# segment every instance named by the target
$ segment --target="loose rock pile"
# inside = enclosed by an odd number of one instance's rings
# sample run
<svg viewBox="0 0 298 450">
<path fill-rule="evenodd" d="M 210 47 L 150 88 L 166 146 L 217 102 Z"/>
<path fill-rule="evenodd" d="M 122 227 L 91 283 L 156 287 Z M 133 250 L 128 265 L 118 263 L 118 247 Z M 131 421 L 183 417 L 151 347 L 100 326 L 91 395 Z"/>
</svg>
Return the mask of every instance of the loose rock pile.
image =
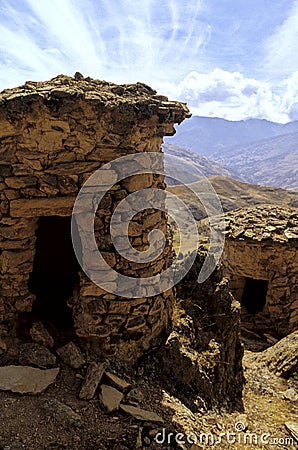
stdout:
<svg viewBox="0 0 298 450">
<path fill-rule="evenodd" d="M 142 398 L 142 394 L 129 383 L 108 370 L 108 363 L 93 361 L 87 364 L 86 358 L 79 347 L 74 342 L 70 342 L 59 348 L 55 352 L 62 362 L 74 370 L 85 368 L 85 374 L 78 397 L 82 400 L 92 400 L 96 395 L 104 412 L 111 413 L 120 410 L 141 421 L 156 423 L 162 423 L 163 419 L 153 412 L 147 411 L 139 407 L 139 402 Z M 60 371 L 59 364 L 56 356 L 44 346 L 38 343 L 20 343 L 19 348 L 18 363 L 21 365 L 7 365 L 0 368 L 0 390 L 9 391 L 21 394 L 31 394 L 36 395 L 45 391 L 50 385 L 54 383 Z M 59 420 L 65 420 L 69 422 L 80 422 L 80 417 L 69 407 L 54 399 L 46 403 L 46 408 Z M 29 334 L 39 341 L 45 341 L 53 346 L 53 338 L 42 324 L 38 322 L 33 324 Z M 5 357 L 5 351 L 3 351 L 3 357 Z"/>
</svg>

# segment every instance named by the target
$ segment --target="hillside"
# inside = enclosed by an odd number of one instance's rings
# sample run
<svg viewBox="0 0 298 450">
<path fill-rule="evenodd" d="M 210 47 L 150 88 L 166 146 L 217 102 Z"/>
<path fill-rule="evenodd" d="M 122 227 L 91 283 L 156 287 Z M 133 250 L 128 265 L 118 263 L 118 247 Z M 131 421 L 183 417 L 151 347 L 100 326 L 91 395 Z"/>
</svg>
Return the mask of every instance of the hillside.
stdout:
<svg viewBox="0 0 298 450">
<path fill-rule="evenodd" d="M 206 157 L 198 155 L 182 147 L 175 146 L 170 144 L 163 144 L 163 150 L 165 154 L 165 164 L 166 172 L 171 174 L 173 178 L 167 178 L 167 182 L 169 185 L 176 184 L 181 184 L 174 181 L 174 177 L 176 179 L 187 183 L 194 182 L 203 177 L 208 177 L 217 175 L 221 175 L 239 180 L 241 179 L 238 174 L 224 165 Z"/>
<path fill-rule="evenodd" d="M 244 207 L 263 204 L 273 204 L 283 206 L 298 207 L 298 194 L 297 192 L 276 188 L 261 186 L 242 182 L 222 176 L 214 176 L 209 179 L 220 198 L 224 212 Z M 190 208 L 195 218 L 199 220 L 206 217 L 205 211 L 195 195 L 186 186 L 180 185 L 178 186 L 168 186 L 168 190 L 181 198 Z M 201 180 L 189 186 L 195 191 L 202 193 L 204 184 Z"/>
<path fill-rule="evenodd" d="M 240 177 L 254 183 L 272 186 L 278 186 L 287 189 L 298 190 L 298 132 L 279 136 L 274 138 L 267 139 L 248 145 L 240 146 L 212 153 L 212 158 L 225 164 L 231 169 L 239 173 Z"/>
</svg>

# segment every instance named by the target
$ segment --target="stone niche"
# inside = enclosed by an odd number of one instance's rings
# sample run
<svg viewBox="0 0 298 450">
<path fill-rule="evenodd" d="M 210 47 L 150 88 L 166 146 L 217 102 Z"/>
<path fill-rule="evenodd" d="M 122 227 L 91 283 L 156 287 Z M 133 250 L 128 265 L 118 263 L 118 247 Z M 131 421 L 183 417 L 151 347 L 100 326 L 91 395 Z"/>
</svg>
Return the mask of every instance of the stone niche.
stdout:
<svg viewBox="0 0 298 450">
<path fill-rule="evenodd" d="M 230 287 L 233 294 L 242 306 L 242 326 L 258 333 L 268 333 L 278 337 L 282 337 L 297 329 L 298 319 L 298 210 L 265 205 L 249 209 L 241 209 L 227 214 L 226 240 L 224 254 L 225 273 L 230 280 Z"/>
<path fill-rule="evenodd" d="M 61 75 L 47 82 L 27 82 L 19 88 L 4 90 L 0 96 L 0 335 L 17 334 L 21 318 L 33 316 L 43 321 L 50 321 L 59 329 L 73 327 L 77 335 L 108 355 L 133 360 L 167 329 L 171 316 L 173 295 L 171 290 L 153 297 L 133 298 L 115 296 L 92 283 L 80 268 L 72 247 L 70 226 L 73 205 L 80 188 L 92 173 L 103 165 L 124 155 L 145 152 L 161 152 L 162 137 L 175 134 L 174 125 L 190 116 L 186 104 L 169 101 L 144 84 L 118 85 L 81 76 L 77 73 L 74 78 Z M 130 193 L 143 188 L 165 188 L 163 175 L 148 174 L 132 176 L 114 185 L 100 202 L 95 221 L 95 231 L 98 248 L 110 266 L 124 274 L 138 277 L 155 275 L 169 266 L 172 259 L 171 243 L 169 239 L 162 255 L 150 264 L 138 266 L 123 260 L 112 245 L 109 228 L 112 211 L 122 199 Z M 167 229 L 166 213 L 152 209 L 145 209 L 134 218 L 134 225 L 130 229 L 130 241 L 136 249 L 142 251 L 146 249 L 148 232 L 159 227 L 165 234 Z"/>
</svg>

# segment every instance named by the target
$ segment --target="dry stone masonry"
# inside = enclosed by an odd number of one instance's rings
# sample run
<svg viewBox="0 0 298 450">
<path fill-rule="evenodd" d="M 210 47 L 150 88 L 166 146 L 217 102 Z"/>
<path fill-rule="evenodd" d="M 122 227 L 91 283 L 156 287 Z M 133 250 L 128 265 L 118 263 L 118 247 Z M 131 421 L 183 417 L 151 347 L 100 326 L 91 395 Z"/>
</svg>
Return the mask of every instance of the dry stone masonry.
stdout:
<svg viewBox="0 0 298 450">
<path fill-rule="evenodd" d="M 18 317 L 33 310 L 38 319 L 52 319 L 58 327 L 63 327 L 69 319 L 68 312 L 70 306 L 76 334 L 108 354 L 134 359 L 167 328 L 171 313 L 173 295 L 171 290 L 155 297 L 131 299 L 118 297 L 94 285 L 80 269 L 73 253 L 70 235 L 70 219 L 75 199 L 82 185 L 93 172 L 107 163 L 124 155 L 145 152 L 160 152 L 163 136 L 174 134 L 174 124 L 182 122 L 190 114 L 185 104 L 169 101 L 144 84 L 118 85 L 77 75 L 73 78 L 61 75 L 47 82 L 27 82 L 20 88 L 5 90 L 0 94 L 0 334 L 6 335 L 17 332 Z M 119 202 L 129 194 L 143 188 L 165 188 L 163 176 L 149 173 L 127 178 L 109 190 L 100 204 L 95 221 L 95 230 L 98 247 L 108 264 L 117 271 L 130 276 L 151 276 L 168 267 L 171 263 L 172 253 L 170 241 L 159 259 L 140 268 L 119 256 L 112 245 L 109 229 L 111 214 Z M 148 232 L 155 228 L 167 232 L 167 218 L 164 212 L 148 209 L 136 215 L 129 230 L 131 243 L 138 251 L 146 250 Z"/>
<path fill-rule="evenodd" d="M 265 205 L 247 209 L 242 209 L 229 213 L 226 218 L 227 222 L 226 241 L 224 255 L 225 273 L 230 279 L 231 290 L 236 298 L 242 305 L 242 322 L 243 326 L 258 332 L 268 332 L 278 337 L 284 336 L 298 328 L 298 319 L 298 210 Z"/>
</svg>

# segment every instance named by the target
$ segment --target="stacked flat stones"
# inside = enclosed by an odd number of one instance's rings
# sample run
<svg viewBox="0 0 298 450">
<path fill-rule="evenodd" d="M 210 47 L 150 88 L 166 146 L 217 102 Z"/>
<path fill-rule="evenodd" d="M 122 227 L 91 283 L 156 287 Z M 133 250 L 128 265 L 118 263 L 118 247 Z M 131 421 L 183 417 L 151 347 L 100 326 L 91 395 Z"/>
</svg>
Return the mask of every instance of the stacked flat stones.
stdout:
<svg viewBox="0 0 298 450">
<path fill-rule="evenodd" d="M 162 136 L 175 134 L 174 124 L 182 122 L 190 114 L 185 104 L 168 101 L 167 97 L 157 95 L 155 91 L 144 84 L 116 85 L 112 83 L 85 78 L 77 73 L 74 78 L 62 74 L 47 82 L 27 82 L 19 88 L 3 90 L 0 96 L 0 334 L 12 333 L 19 313 L 30 312 L 35 299 L 28 289 L 28 280 L 33 267 L 38 217 L 44 216 L 70 216 L 76 196 L 84 183 L 93 172 L 107 163 L 124 155 L 145 152 L 161 152 Z M 81 272 L 79 289 L 70 301 L 76 333 L 80 336 L 90 340 L 103 351 L 129 359 L 138 356 L 166 328 L 171 315 L 173 295 L 171 290 L 154 297 L 133 299 L 118 297 L 97 287 Z M 161 272 L 171 264 L 172 254 L 170 238 L 162 256 L 146 266 L 139 267 L 134 263 L 125 262 L 112 246 L 109 228 L 111 213 L 120 201 L 130 193 L 145 188 L 165 188 L 163 175 L 147 174 L 130 177 L 115 185 L 107 192 L 97 212 L 95 227 L 98 246 L 109 265 L 125 275 L 148 276 Z M 147 235 L 155 227 L 167 232 L 167 215 L 163 212 L 148 208 L 134 218 L 135 226 L 130 227 L 132 245 L 138 250 L 145 250 L 148 244 Z"/>
</svg>

